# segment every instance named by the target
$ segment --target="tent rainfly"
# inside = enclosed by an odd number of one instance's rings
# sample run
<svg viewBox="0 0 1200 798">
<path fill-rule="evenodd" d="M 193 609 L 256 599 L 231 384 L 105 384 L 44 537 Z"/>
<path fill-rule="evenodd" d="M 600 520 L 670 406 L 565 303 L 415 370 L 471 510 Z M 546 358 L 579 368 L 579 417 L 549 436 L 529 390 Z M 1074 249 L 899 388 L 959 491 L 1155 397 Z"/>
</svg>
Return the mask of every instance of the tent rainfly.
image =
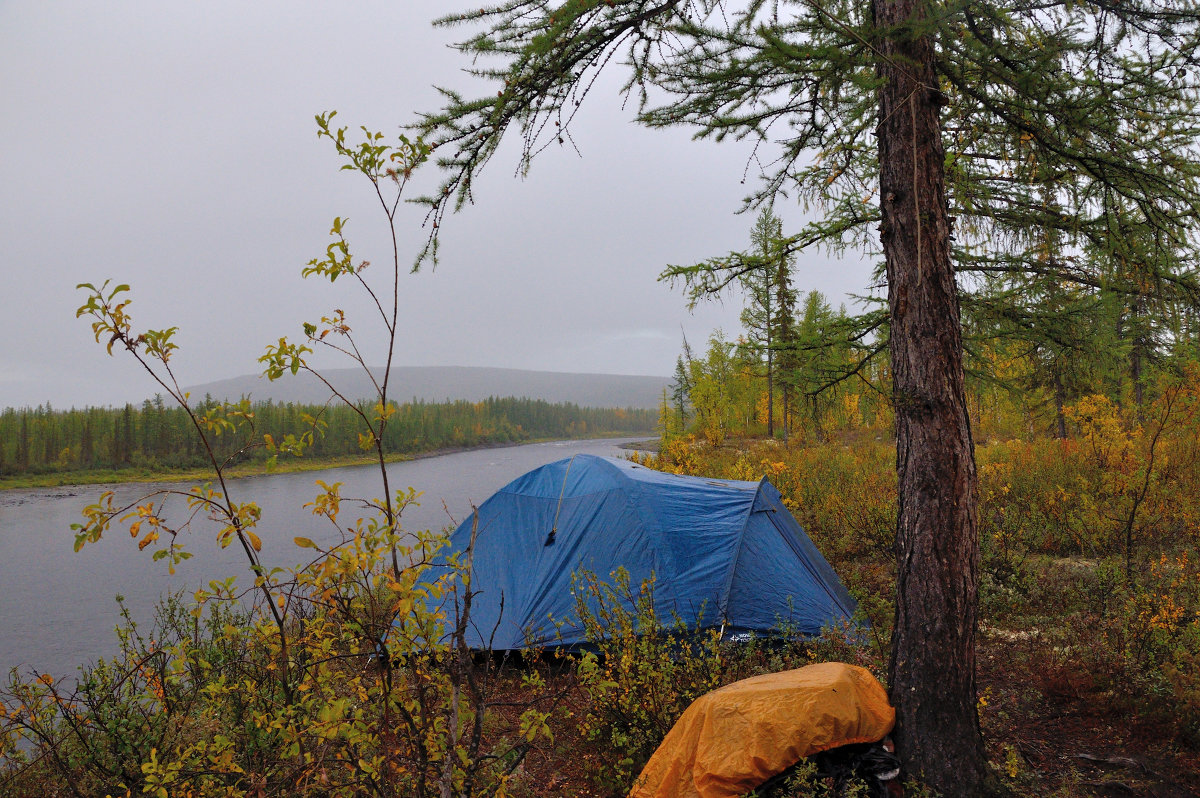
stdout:
<svg viewBox="0 0 1200 798">
<path fill-rule="evenodd" d="M 586 569 L 604 578 L 624 566 L 634 586 L 655 575 L 655 613 L 668 625 L 677 617 L 694 629 L 722 628 L 727 638 L 785 628 L 807 635 L 818 634 L 823 626 L 850 620 L 856 605 L 836 575 L 783 503 L 779 492 L 765 479 L 759 482 L 721 480 L 662 473 L 619 458 L 578 455 L 531 470 L 497 492 L 480 506 L 471 587 L 474 592 L 467 642 L 474 649 L 512 650 L 524 647 L 569 647 L 585 643 L 582 626 L 576 622 L 571 574 Z M 470 542 L 473 519 L 468 519 L 452 534 L 449 551 L 465 551 Z M 442 569 L 433 567 L 426 578 L 437 578 Z"/>
</svg>

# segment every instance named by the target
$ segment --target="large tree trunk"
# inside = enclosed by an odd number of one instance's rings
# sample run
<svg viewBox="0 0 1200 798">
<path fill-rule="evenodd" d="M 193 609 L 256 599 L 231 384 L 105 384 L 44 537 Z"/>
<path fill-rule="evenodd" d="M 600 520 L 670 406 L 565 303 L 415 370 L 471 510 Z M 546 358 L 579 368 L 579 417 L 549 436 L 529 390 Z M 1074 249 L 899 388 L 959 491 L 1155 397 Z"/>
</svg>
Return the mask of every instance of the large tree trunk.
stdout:
<svg viewBox="0 0 1200 798">
<path fill-rule="evenodd" d="M 880 123 L 878 130 L 883 243 L 888 280 L 899 499 L 897 535 L 897 602 L 890 675 L 891 696 L 898 713 L 897 748 L 906 771 L 946 796 L 985 795 L 986 766 L 976 707 L 975 654 L 978 566 L 975 463 L 964 389 L 962 340 L 957 290 L 951 261 L 939 108 L 941 104 L 931 40 L 918 34 L 927 6 L 917 0 L 872 0 L 879 37 Z"/>
</svg>

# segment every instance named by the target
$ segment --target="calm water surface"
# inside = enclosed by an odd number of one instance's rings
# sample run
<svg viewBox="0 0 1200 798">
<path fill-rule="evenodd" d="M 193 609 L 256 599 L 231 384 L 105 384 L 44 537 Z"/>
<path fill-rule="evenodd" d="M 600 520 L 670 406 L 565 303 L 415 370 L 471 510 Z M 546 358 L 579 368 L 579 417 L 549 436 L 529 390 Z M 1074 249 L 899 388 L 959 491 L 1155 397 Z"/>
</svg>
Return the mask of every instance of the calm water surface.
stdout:
<svg viewBox="0 0 1200 798">
<path fill-rule="evenodd" d="M 161 487 L 187 491 L 187 483 L 142 484 L 0 491 L 0 675 L 17 666 L 23 671 L 68 676 L 80 665 L 117 652 L 113 630 L 120 619 L 115 595 L 122 594 L 136 621 L 149 628 L 155 603 L 162 593 L 206 585 L 210 579 L 238 574 L 240 583 L 249 584 L 244 558 L 236 543 L 223 551 L 215 543 L 214 527 L 196 524 L 183 542 L 194 555 L 169 576 L 165 562 L 152 562 L 150 550 L 139 552 L 134 541 L 115 524 L 103 540 L 74 553 L 71 524 L 81 520 L 80 510 L 107 489 L 115 490 L 118 507 Z M 502 486 L 532 468 L 578 453 L 619 456 L 621 440 L 604 439 L 533 444 L 452 454 L 389 465 L 392 490 L 411 486 L 424 493 L 420 506 L 407 508 L 402 519 L 405 529 L 439 529 L 468 515 L 471 503 L 479 504 Z M 292 565 L 303 558 L 291 539 L 299 534 L 320 542 L 336 541 L 337 533 L 301 507 L 316 494 L 315 479 L 343 483 L 343 497 L 375 497 L 381 493 L 377 469 L 365 466 L 304 473 L 249 477 L 231 481 L 230 492 L 235 501 L 256 501 L 264 512 L 257 531 L 263 542 L 264 565 Z M 171 499 L 169 516 L 183 518 L 183 500 Z M 343 504 L 343 519 L 348 517 L 351 508 Z"/>
</svg>

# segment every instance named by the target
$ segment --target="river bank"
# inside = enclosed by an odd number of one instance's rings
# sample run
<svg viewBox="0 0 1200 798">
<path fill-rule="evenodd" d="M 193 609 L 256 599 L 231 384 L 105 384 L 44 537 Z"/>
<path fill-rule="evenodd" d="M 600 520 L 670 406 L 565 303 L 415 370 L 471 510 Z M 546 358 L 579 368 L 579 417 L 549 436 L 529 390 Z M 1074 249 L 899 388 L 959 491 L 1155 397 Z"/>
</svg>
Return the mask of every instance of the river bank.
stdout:
<svg viewBox="0 0 1200 798">
<path fill-rule="evenodd" d="M 0 476 L 0 492 L 8 490 L 149 482 L 187 482 L 206 481 L 212 477 L 212 469 L 203 467 L 176 469 L 131 466 L 123 469 L 97 469 Z M 227 476 L 235 478 L 241 477 L 310 472 L 335 468 L 374 465 L 378 462 L 374 456 L 344 456 L 280 459 L 271 467 L 264 460 L 238 464 L 227 470 Z M 399 463 L 471 451 L 505 448 L 562 440 L 559 436 L 517 441 L 493 442 L 475 446 L 447 447 L 411 453 L 398 453 L 387 456 L 386 463 Z M 604 435 L 587 435 L 576 440 L 628 438 L 638 433 L 616 432 Z M 627 449 L 653 449 L 657 447 L 656 439 L 647 439 L 644 443 L 640 441 L 621 445 Z"/>
</svg>

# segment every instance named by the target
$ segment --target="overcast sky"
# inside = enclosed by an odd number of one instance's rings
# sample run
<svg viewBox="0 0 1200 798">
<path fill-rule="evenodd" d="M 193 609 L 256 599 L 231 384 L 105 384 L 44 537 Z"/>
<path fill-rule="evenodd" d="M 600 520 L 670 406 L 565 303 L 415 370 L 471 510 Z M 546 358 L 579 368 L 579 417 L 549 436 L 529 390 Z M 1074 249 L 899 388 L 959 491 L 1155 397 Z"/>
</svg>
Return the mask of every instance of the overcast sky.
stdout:
<svg viewBox="0 0 1200 798">
<path fill-rule="evenodd" d="M 342 171 L 327 142 L 316 139 L 313 114 L 336 108 L 341 123 L 396 133 L 418 113 L 439 107 L 433 84 L 466 87 L 465 58 L 447 46 L 464 32 L 433 29 L 430 20 L 457 7 L 454 1 L 326 2 L 0 0 L 0 235 L 3 241 L 2 306 L 7 329 L 0 352 L 0 406 L 116 404 L 152 396 L 156 389 L 127 357 L 108 358 L 73 312 L 83 299 L 75 284 L 110 279 L 131 284 L 135 327 L 179 326 L 177 369 L 185 385 L 255 372 L 264 346 L 336 307 L 345 309 L 374 361 L 382 360 L 376 328 L 348 280 L 329 285 L 300 279 L 300 267 L 324 250 L 333 216 L 350 217 L 347 235 L 356 256 L 381 267 L 387 255 L 382 217 L 363 178 Z M 526 179 L 515 178 L 515 140 L 493 161 L 476 187 L 477 204 L 446 220 L 440 266 L 404 278 L 398 364 L 487 366 L 668 376 L 680 349 L 681 327 L 698 348 L 715 327 L 737 335 L 740 296 L 688 313 L 682 295 L 655 280 L 667 263 L 690 263 L 747 246 L 752 218 L 738 214 L 748 151 L 739 145 L 691 142 L 687 131 L 649 131 L 636 126 L 620 98 L 615 73 L 595 91 L 573 131 L 583 157 L 568 148 L 546 151 Z M 868 283 L 867 266 L 812 253 L 798 262 L 797 288 L 822 290 L 836 305 Z M 406 267 L 426 237 L 415 208 L 400 225 Z M 793 228 L 803 219 L 799 207 L 776 209 Z"/>
</svg>

